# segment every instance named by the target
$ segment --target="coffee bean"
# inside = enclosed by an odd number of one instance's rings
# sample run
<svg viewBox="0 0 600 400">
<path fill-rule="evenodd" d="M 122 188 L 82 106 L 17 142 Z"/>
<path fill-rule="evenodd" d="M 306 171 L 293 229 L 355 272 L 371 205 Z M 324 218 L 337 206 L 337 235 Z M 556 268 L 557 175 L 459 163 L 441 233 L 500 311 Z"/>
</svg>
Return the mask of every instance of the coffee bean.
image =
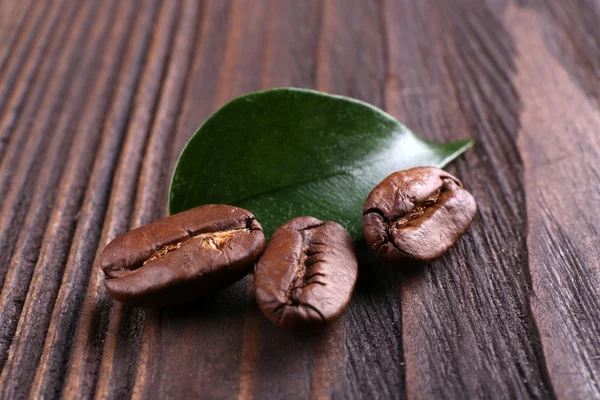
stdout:
<svg viewBox="0 0 600 400">
<path fill-rule="evenodd" d="M 358 264 L 351 237 L 341 225 L 330 221 L 324 222 L 312 217 L 299 217 L 291 220 L 276 230 L 256 266 L 255 275 L 255 296 L 258 304 L 265 315 L 276 325 L 285 329 L 302 330 L 325 324 L 339 317 L 348 305 L 356 282 L 358 271 Z"/>
<path fill-rule="evenodd" d="M 265 239 L 261 226 L 249 211 L 226 205 L 204 205 L 166 218 L 123 234 L 107 245 L 101 256 L 101 266 L 105 274 L 105 285 L 110 295 L 121 302 L 144 306 L 164 306 L 187 301 L 200 296 L 213 294 L 239 280 L 252 270 L 253 265 L 264 249 Z"/>
<path fill-rule="evenodd" d="M 363 225 L 366 241 L 377 254 L 390 263 L 403 264 L 407 259 L 423 262 L 430 261 L 442 255 L 463 235 L 470 225 L 476 213 L 476 203 L 471 194 L 464 189 L 462 184 L 458 179 L 444 171 L 433 167 L 418 167 L 391 174 L 373 189 L 366 201 L 363 213 Z"/>
</svg>

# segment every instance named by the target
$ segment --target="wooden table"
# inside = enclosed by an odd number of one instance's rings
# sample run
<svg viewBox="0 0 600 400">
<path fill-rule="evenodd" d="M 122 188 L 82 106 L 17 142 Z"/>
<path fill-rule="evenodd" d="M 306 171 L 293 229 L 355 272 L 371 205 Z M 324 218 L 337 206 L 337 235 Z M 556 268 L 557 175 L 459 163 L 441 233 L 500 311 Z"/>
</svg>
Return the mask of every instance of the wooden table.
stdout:
<svg viewBox="0 0 600 400">
<path fill-rule="evenodd" d="M 600 397 L 600 1 L 350 0 L 140 1 L 1 0 L 0 11 L 0 398 L 127 398 L 408 398 L 541 398 L 584 399 Z M 427 139 L 443 141 L 472 137 L 476 147 L 448 167 L 476 197 L 480 211 L 471 229 L 451 252 L 417 273 L 409 275 L 371 259 L 362 259 L 358 286 L 344 318 L 320 334 L 298 336 L 278 331 L 262 316 L 253 299 L 251 276 L 210 301 L 162 310 L 127 308 L 107 298 L 98 264 L 98 251 L 117 234 L 164 216 L 170 175 L 181 148 L 205 118 L 231 98 L 258 89 L 280 86 L 306 87 L 356 97 L 382 107 Z"/>
</svg>

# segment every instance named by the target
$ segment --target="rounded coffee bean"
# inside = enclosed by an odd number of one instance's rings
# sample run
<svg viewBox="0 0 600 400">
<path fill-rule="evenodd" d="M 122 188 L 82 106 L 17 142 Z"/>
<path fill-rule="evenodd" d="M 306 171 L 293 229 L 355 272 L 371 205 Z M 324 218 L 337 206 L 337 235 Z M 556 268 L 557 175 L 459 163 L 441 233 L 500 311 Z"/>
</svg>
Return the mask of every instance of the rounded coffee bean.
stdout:
<svg viewBox="0 0 600 400">
<path fill-rule="evenodd" d="M 390 263 L 402 263 L 408 259 L 425 262 L 430 261 L 442 255 L 466 232 L 476 214 L 476 203 L 471 194 L 464 189 L 462 183 L 455 177 L 440 169 L 433 167 L 418 167 L 391 174 L 373 189 L 366 201 L 363 213 L 363 225 L 366 241 L 377 254 Z"/>
<path fill-rule="evenodd" d="M 358 269 L 358 262 L 351 237 L 341 225 L 330 221 L 324 222 L 312 217 L 299 217 L 289 221 L 276 230 L 256 266 L 255 273 L 255 296 L 258 304 L 265 315 L 276 325 L 285 329 L 302 330 L 327 323 L 339 317 L 348 305 L 357 279 Z"/>
<path fill-rule="evenodd" d="M 101 256 L 101 266 L 105 274 L 105 285 L 110 295 L 121 302 L 144 306 L 164 306 L 187 301 L 199 296 L 213 294 L 242 278 L 249 272 L 264 249 L 265 239 L 261 226 L 249 211 L 226 205 L 204 205 L 169 217 L 120 235 L 106 246 Z"/>
</svg>

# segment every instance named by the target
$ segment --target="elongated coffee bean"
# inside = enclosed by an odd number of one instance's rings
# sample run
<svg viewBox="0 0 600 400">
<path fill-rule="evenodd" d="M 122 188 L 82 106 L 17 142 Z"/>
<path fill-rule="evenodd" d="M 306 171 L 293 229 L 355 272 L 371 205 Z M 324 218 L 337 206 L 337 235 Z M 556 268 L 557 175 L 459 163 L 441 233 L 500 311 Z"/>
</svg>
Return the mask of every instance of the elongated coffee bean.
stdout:
<svg viewBox="0 0 600 400">
<path fill-rule="evenodd" d="M 327 323 L 339 317 L 348 305 L 356 282 L 358 271 L 358 264 L 352 240 L 342 225 L 330 221 L 324 222 L 312 217 L 299 217 L 289 221 L 275 231 L 268 245 L 256 266 L 255 275 L 255 296 L 258 304 L 265 315 L 276 325 L 285 329 L 302 330 Z"/>
<path fill-rule="evenodd" d="M 400 264 L 409 259 L 423 262 L 432 260 L 442 255 L 466 232 L 476 214 L 476 203 L 471 194 L 464 189 L 462 184 L 458 179 L 444 171 L 434 167 L 418 167 L 391 174 L 373 189 L 366 201 L 363 213 L 363 225 L 366 241 L 379 256 L 391 263 Z"/>
<path fill-rule="evenodd" d="M 239 280 L 252 270 L 253 265 L 264 249 L 265 239 L 261 226 L 249 211 L 226 205 L 204 205 L 166 218 L 121 235 L 108 244 L 101 256 L 101 266 L 105 274 L 105 285 L 110 295 L 121 302 L 144 306 L 164 306 L 187 301 L 200 296 L 213 294 Z"/>
</svg>

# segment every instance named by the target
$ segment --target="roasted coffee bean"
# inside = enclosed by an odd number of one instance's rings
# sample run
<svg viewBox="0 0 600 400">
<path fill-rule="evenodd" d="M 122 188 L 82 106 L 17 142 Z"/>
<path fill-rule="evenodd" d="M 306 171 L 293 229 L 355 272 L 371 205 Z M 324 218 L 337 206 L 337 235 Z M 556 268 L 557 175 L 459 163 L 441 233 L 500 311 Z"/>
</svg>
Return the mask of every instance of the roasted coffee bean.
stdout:
<svg viewBox="0 0 600 400">
<path fill-rule="evenodd" d="M 391 174 L 373 189 L 366 201 L 363 213 L 363 225 L 366 241 L 377 254 L 390 263 L 399 264 L 405 263 L 406 259 L 422 262 L 430 261 L 442 255 L 466 232 L 476 214 L 476 203 L 471 194 L 464 189 L 462 184 L 458 179 L 444 171 L 434 167 L 418 167 Z"/>
<path fill-rule="evenodd" d="M 276 230 L 255 268 L 255 296 L 258 304 L 265 315 L 276 325 L 284 329 L 303 330 L 322 325 L 339 317 L 348 305 L 356 282 L 358 271 L 358 262 L 351 237 L 341 225 L 330 221 L 324 222 L 312 217 L 299 217 L 291 220 Z"/>
<path fill-rule="evenodd" d="M 261 226 L 249 211 L 226 205 L 204 205 L 166 218 L 123 234 L 107 245 L 101 256 L 101 266 L 105 274 L 105 285 L 109 294 L 121 302 L 144 306 L 164 306 L 187 301 L 200 296 L 213 294 L 239 280 L 252 270 L 253 265 L 264 249 L 265 239 Z"/>
</svg>

